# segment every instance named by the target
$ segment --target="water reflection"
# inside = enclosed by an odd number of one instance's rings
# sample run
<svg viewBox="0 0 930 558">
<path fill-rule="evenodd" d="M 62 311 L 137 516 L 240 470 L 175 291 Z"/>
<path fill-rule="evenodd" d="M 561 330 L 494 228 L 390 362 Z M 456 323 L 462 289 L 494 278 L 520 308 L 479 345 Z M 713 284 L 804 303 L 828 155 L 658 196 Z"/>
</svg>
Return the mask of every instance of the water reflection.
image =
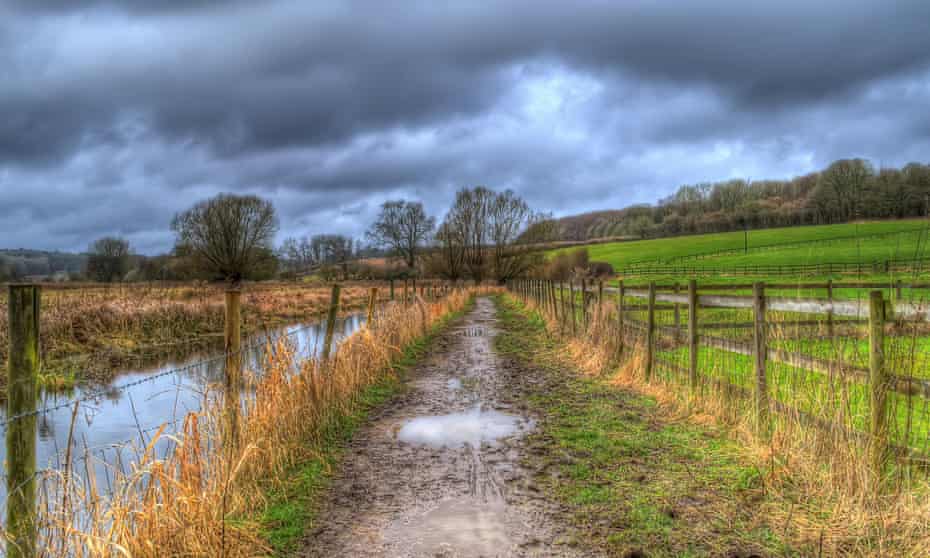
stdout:
<svg viewBox="0 0 930 558">
<path fill-rule="evenodd" d="M 84 472 L 85 462 L 93 464 L 99 488 L 105 491 L 113 474 L 112 467 L 127 469 L 132 460 L 132 446 L 139 448 L 148 443 L 158 428 L 167 423 L 165 433 L 170 434 L 180 430 L 186 413 L 200 410 L 207 393 L 217 393 L 209 387 L 223 384 L 224 361 L 221 350 L 195 353 L 155 367 L 122 371 L 107 385 L 78 389 L 67 395 L 43 393 L 37 407 L 46 408 L 90 396 L 92 400 L 80 403 L 71 433 L 73 406 L 47 412 L 37 417 L 37 466 L 41 468 L 62 469 L 69 435 L 74 438 L 72 461 L 76 470 Z M 291 341 L 299 360 L 316 354 L 320 349 L 325 332 L 323 323 L 293 325 L 258 334 L 244 340 L 243 367 L 260 374 L 269 342 L 285 336 Z M 335 342 L 339 341 L 359 329 L 366 321 L 361 314 L 353 314 L 339 320 L 336 327 Z M 156 453 L 163 456 L 171 447 L 171 440 L 164 436 L 156 445 Z M 151 380 L 121 390 L 126 384 L 145 379 Z M 5 498 L 5 481 L 0 484 L 0 501 Z M 6 449 L 0 444 L 0 458 L 6 463 Z M 0 421 L 6 416 L 5 407 L 0 413 Z"/>
</svg>

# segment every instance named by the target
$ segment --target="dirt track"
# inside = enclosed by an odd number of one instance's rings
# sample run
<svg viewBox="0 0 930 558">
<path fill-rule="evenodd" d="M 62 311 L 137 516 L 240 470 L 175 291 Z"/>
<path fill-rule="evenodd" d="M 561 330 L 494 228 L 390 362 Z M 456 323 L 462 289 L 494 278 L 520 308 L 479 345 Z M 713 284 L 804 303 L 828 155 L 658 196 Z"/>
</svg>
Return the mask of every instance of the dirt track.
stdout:
<svg viewBox="0 0 930 558">
<path fill-rule="evenodd" d="M 496 330 L 495 308 L 491 299 L 478 299 L 476 308 L 436 340 L 428 356 L 413 370 L 407 390 L 379 412 L 354 436 L 319 517 L 319 523 L 305 542 L 304 557 L 454 557 L 593 556 L 563 543 L 573 539 L 558 518 L 558 508 L 545 500 L 520 464 L 528 449 L 521 436 L 535 426 L 520 401 L 526 385 L 535 379 L 503 366 L 492 349 Z"/>
</svg>

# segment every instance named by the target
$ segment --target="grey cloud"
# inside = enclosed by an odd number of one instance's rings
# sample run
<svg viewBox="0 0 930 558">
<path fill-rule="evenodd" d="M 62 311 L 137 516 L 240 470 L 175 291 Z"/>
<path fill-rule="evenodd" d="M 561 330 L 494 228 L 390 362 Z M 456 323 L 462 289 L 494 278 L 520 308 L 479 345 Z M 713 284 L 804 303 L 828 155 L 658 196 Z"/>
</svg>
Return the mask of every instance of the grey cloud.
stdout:
<svg viewBox="0 0 930 558">
<path fill-rule="evenodd" d="M 516 189 L 536 205 L 562 213 L 654 200 L 679 184 L 739 175 L 784 176 L 810 171 L 836 157 L 865 156 L 892 164 L 926 156 L 930 134 L 930 5 L 922 0 L 848 3 L 844 1 L 759 3 L 713 0 L 695 6 L 639 1 L 403 3 L 353 2 L 185 2 L 22 0 L 0 6 L 0 231 L 13 244 L 36 242 L 48 247 L 83 247 L 94 233 L 121 232 L 133 235 L 150 251 L 170 246 L 167 224 L 175 211 L 218 191 L 251 191 L 274 198 L 288 230 L 312 232 L 314 226 L 359 234 L 380 201 L 398 195 L 421 197 L 433 213 L 442 213 L 456 188 L 477 183 Z"/>
</svg>

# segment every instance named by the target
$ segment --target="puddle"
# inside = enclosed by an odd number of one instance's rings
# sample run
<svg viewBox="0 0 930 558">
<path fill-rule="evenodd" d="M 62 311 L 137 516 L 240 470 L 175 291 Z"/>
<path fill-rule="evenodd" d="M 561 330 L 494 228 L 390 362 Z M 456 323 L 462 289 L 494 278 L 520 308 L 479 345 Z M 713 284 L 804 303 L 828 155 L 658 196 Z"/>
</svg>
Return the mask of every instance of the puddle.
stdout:
<svg viewBox="0 0 930 558">
<path fill-rule="evenodd" d="M 427 445 L 435 447 L 452 447 L 466 445 L 478 447 L 484 442 L 493 442 L 532 428 L 533 422 L 517 416 L 494 411 L 485 411 L 477 407 L 467 411 L 442 415 L 420 417 L 410 420 L 403 425 L 397 434 L 399 440 L 407 443 Z"/>
<path fill-rule="evenodd" d="M 453 378 L 447 381 L 447 385 L 448 389 L 453 390 L 458 390 L 462 389 L 462 381 L 457 378 Z"/>
<path fill-rule="evenodd" d="M 506 503 L 497 499 L 487 502 L 472 498 L 462 498 L 443 501 L 434 509 L 404 522 L 398 522 L 387 530 L 385 539 L 401 541 L 414 555 L 435 556 L 478 557 L 499 556 L 514 545 L 509 526 L 511 519 Z"/>
</svg>

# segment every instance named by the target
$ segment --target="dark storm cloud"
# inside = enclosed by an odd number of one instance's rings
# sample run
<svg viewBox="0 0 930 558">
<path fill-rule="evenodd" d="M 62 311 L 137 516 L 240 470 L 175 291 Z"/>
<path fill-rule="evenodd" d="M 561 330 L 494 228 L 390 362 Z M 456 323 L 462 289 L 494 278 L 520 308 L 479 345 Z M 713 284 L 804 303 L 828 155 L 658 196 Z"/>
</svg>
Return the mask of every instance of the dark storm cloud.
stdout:
<svg viewBox="0 0 930 558">
<path fill-rule="evenodd" d="M 782 176 L 806 172 L 838 156 L 865 156 L 895 163 L 927 153 L 930 105 L 930 2 L 841 1 L 759 3 L 715 0 L 698 4 L 629 2 L 331 2 L 109 1 L 17 0 L 0 6 L 0 201 L 7 203 L 0 230 L 15 245 L 37 237 L 44 246 L 83 247 L 95 232 L 133 234 L 145 250 L 161 250 L 171 243 L 165 228 L 173 212 L 219 190 L 250 191 L 274 197 L 290 234 L 329 228 L 358 235 L 382 199 L 400 195 L 422 197 L 433 212 L 441 212 L 458 186 L 478 183 L 516 189 L 540 207 L 564 212 L 649 201 L 682 183 L 739 175 Z M 71 205 L 37 210 L 39 198 L 55 193 Z"/>
</svg>

